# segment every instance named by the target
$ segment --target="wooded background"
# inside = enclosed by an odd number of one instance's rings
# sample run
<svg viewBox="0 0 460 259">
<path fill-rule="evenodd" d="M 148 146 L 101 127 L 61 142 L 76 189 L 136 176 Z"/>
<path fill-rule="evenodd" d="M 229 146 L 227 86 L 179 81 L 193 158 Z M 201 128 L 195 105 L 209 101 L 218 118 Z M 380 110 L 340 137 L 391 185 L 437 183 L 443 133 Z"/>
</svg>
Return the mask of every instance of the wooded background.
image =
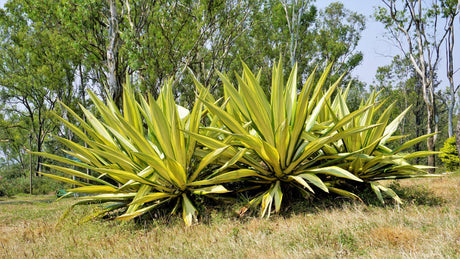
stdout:
<svg viewBox="0 0 460 259">
<path fill-rule="evenodd" d="M 91 110 L 86 91 L 90 88 L 103 98 L 106 88 L 120 106 L 123 85 L 128 79 L 141 92 L 157 95 L 162 84 L 169 78 L 174 78 L 174 88 L 177 102 L 187 107 L 195 98 L 195 91 L 190 73 L 216 94 L 220 93 L 221 87 L 216 71 L 223 71 L 232 77 L 235 71 L 241 71 L 241 60 L 252 69 L 262 71 L 262 82 L 270 82 L 271 67 L 281 56 L 287 69 L 297 63 L 300 71 L 299 82 L 303 83 L 316 65 L 320 74 L 328 63 L 334 62 L 333 72 L 328 81 L 332 82 L 346 72 L 341 88 L 351 84 L 349 99 L 350 106 L 355 108 L 372 90 L 381 91 L 380 100 L 388 98 L 396 103 L 395 115 L 412 106 L 399 128 L 399 133 L 412 138 L 433 132 L 439 132 L 437 136 L 415 146 L 413 150 L 439 150 L 446 138 L 454 135 L 458 106 L 456 100 L 460 83 L 454 81 L 454 74 L 458 69 L 454 32 L 460 21 L 458 17 L 459 8 L 457 0 L 429 1 L 400 1 L 384 0 L 376 2 L 376 12 L 372 18 L 384 24 L 387 34 L 383 35 L 394 42 L 400 51 L 390 64 L 383 64 L 377 69 L 374 84 L 367 85 L 350 74 L 363 60 L 363 53 L 356 49 L 366 25 L 366 17 L 358 12 L 346 9 L 341 2 L 332 3 L 323 9 L 318 9 L 312 0 L 204 0 L 200 1 L 78 0 L 67 1 L 43 0 L 10 0 L 0 12 L 0 174 L 10 178 L 27 176 L 31 167 L 33 172 L 40 171 L 40 157 L 29 156 L 28 150 L 62 154 L 60 144 L 51 137 L 49 133 L 70 139 L 75 137 L 48 114 L 52 110 L 67 118 L 58 100 L 77 111 L 79 104 Z M 440 66 L 446 66 L 448 82 L 439 81 Z M 415 161 L 434 165 L 437 159 L 433 156 L 426 161 Z"/>
</svg>

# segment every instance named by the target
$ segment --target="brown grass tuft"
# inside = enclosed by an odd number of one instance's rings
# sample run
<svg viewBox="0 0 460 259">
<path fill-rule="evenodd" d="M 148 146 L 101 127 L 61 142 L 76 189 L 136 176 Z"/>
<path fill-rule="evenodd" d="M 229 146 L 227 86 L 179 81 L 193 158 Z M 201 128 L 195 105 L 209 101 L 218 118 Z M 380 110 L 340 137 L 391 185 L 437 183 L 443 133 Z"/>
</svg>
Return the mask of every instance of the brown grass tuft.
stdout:
<svg viewBox="0 0 460 259">
<path fill-rule="evenodd" d="M 27 242 L 35 242 L 38 240 L 36 239 L 44 238 L 55 233 L 55 228 L 49 224 L 44 222 L 39 222 L 38 224 L 34 224 L 34 225 L 29 224 L 25 225 L 22 231 L 22 239 Z"/>
<path fill-rule="evenodd" d="M 369 245 L 376 245 L 382 247 L 389 246 L 396 247 L 400 247 L 405 249 L 409 249 L 413 247 L 416 243 L 420 241 L 419 239 L 421 235 L 420 231 L 406 227 L 402 226 L 387 226 L 383 227 L 378 227 L 372 230 L 369 234 L 368 238 L 371 244 Z"/>
</svg>

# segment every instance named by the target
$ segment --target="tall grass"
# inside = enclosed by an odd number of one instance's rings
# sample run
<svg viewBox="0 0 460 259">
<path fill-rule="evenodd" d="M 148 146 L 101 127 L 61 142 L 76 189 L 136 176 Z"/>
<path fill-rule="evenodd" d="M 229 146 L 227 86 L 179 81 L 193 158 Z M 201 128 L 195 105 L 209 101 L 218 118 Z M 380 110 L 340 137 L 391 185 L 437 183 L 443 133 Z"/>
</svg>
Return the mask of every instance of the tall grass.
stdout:
<svg viewBox="0 0 460 259">
<path fill-rule="evenodd" d="M 367 205 L 341 200 L 332 203 L 305 208 L 302 204 L 274 216 L 269 220 L 248 216 L 241 218 L 234 216 L 233 207 L 222 212 L 211 209 L 205 213 L 208 218 L 195 225 L 186 228 L 177 216 L 170 219 L 161 216 L 155 221 L 123 222 L 125 221 L 94 220 L 82 225 L 77 223 L 81 217 L 99 209 L 99 205 L 77 207 L 75 212 L 58 224 L 60 216 L 74 200 L 70 199 L 52 205 L 44 203 L 22 204 L 0 204 L 0 258 L 141 258 L 172 258 L 329 258 L 333 257 L 356 258 L 458 258 L 460 254 L 460 199 L 458 192 L 460 185 L 460 174 L 440 178 L 403 180 L 394 189 L 401 197 L 407 199 L 403 205 Z M 388 186 L 392 182 L 385 182 L 383 186 Z"/>
</svg>

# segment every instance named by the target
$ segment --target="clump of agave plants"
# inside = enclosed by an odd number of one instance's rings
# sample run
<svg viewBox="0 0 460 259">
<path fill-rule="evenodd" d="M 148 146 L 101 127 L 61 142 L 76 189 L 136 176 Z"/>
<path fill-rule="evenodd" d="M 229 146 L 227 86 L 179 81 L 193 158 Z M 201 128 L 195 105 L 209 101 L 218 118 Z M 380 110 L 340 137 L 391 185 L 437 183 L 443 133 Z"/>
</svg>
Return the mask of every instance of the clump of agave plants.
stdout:
<svg viewBox="0 0 460 259">
<path fill-rule="evenodd" d="M 197 96 L 193 107 L 189 110 L 176 104 L 170 80 L 164 85 L 158 98 L 137 94 L 129 84 L 125 86 L 121 112 L 108 94 L 104 103 L 94 93 L 88 92 L 98 113 L 92 113 L 81 106 L 85 119 L 66 107 L 76 121 L 75 125 L 57 116 L 81 141 L 77 142 L 55 136 L 67 147 L 65 158 L 44 152 L 36 154 L 69 165 L 63 166 L 48 164 L 43 165 L 71 176 L 70 178 L 46 173 L 40 174 L 77 186 L 68 192 L 91 194 L 83 197 L 75 204 L 105 203 L 104 209 L 92 216 L 111 215 L 117 219 L 132 219 L 153 210 L 167 207 L 173 213 L 181 210 L 185 223 L 190 226 L 197 218 L 200 196 L 218 197 L 233 192 L 242 192 L 238 188 L 252 189 L 250 199 L 242 211 L 251 208 L 260 208 L 260 217 L 269 217 L 271 213 L 280 211 L 283 204 L 283 193 L 296 191 L 306 196 L 319 192 L 332 193 L 357 199 L 361 199 L 350 186 L 368 186 L 373 190 L 380 201 L 384 202 L 384 196 L 392 197 L 396 202 L 401 202 L 397 195 L 390 189 L 379 184 L 377 180 L 406 178 L 426 175 L 425 167 L 408 163 L 406 159 L 433 154 L 425 151 L 408 154 L 401 153 L 407 148 L 426 139 L 428 135 L 413 139 L 393 149 L 389 148 L 387 144 L 402 137 L 393 136 L 406 111 L 393 120 L 389 119 L 394 104 L 376 103 L 377 94 L 373 93 L 356 111 L 350 112 L 346 102 L 348 90 L 339 90 L 340 79 L 329 87 L 324 86 L 331 66 L 327 67 L 317 81 L 313 72 L 298 92 L 297 67 L 293 68 L 287 81 L 283 78 L 282 62 L 273 67 L 269 98 L 264 92 L 260 82 L 260 74 L 256 75 L 243 63 L 243 75 L 237 75 L 237 88 L 226 74 L 219 74 L 225 94 L 217 100 L 195 79 Z M 84 173 L 77 169 L 91 169 L 92 174 Z"/>
</svg>

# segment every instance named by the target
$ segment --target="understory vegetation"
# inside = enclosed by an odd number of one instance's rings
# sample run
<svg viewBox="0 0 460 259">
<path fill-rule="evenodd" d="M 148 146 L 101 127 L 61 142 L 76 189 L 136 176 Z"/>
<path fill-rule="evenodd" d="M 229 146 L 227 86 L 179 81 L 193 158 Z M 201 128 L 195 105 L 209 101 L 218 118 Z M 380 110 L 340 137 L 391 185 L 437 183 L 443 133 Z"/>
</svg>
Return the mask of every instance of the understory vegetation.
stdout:
<svg viewBox="0 0 460 259">
<path fill-rule="evenodd" d="M 445 140 L 443 147 L 439 150 L 442 152 L 439 156 L 444 164 L 448 170 L 453 171 L 457 169 L 458 169 L 460 160 L 458 153 L 458 151 L 456 145 L 456 137 L 455 136 L 449 138 Z"/>
<path fill-rule="evenodd" d="M 3 177 L 0 180 L 0 196 L 11 197 L 22 194 L 30 193 L 30 177 L 17 177 L 11 178 Z M 46 194 L 53 193 L 60 189 L 66 188 L 70 188 L 71 186 L 66 184 L 60 183 L 48 178 L 43 177 L 39 177 L 33 180 L 32 187 L 32 193 L 36 195 L 41 195 Z"/>
<path fill-rule="evenodd" d="M 394 135 L 407 110 L 390 120 L 394 104 L 386 101 L 376 102 L 377 93 L 373 93 L 354 111 L 350 111 L 346 103 L 349 88 L 339 89 L 340 79 L 328 82 L 330 64 L 317 80 L 313 71 L 302 87 L 297 84 L 297 65 L 284 80 L 283 65 L 281 61 L 272 68 L 272 76 L 252 73 L 243 62 L 244 73 L 236 76 L 236 85 L 227 75 L 219 73 L 223 86 L 223 96 L 216 98 L 195 78 L 197 96 L 194 105 L 188 109 L 177 104 L 173 95 L 172 80 L 168 81 L 157 98 L 140 95 L 130 83 L 124 87 L 121 110 L 108 93 L 105 97 L 106 103 L 89 90 L 89 95 L 95 107 L 94 113 L 81 106 L 84 118 L 62 103 L 74 123 L 64 117 L 56 116 L 75 136 L 74 140 L 54 136 L 67 148 L 62 156 L 43 152 L 35 153 L 51 161 L 41 165 L 66 175 L 41 171 L 41 174 L 77 187 L 68 190 L 68 194 L 85 194 L 75 205 L 102 203 L 107 205 L 87 218 L 100 216 L 118 219 L 131 219 L 166 211 L 171 214 L 181 213 L 186 225 L 192 225 L 199 217 L 199 213 L 207 210 L 210 204 L 235 204 L 245 200 L 238 213 L 243 216 L 247 210 L 256 209 L 261 217 L 278 213 L 297 198 L 327 197 L 331 194 L 363 201 L 371 192 L 381 204 L 387 196 L 400 205 L 401 200 L 393 190 L 380 184 L 379 180 L 397 179 L 428 176 L 424 170 L 430 167 L 411 164 L 409 159 L 431 155 L 438 152 L 421 151 L 407 154 L 406 149 L 433 136 L 425 135 L 400 143 L 401 136 Z M 272 81 L 268 87 L 260 84 Z M 267 95 L 263 89 L 270 89 Z"/>
</svg>

